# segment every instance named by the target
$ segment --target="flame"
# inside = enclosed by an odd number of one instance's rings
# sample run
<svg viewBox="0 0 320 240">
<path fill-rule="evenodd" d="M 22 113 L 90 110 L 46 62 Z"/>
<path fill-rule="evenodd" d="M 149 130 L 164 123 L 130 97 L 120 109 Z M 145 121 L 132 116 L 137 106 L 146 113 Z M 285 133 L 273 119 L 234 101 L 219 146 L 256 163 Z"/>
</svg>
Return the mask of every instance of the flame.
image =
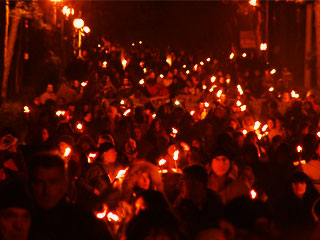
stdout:
<svg viewBox="0 0 320 240">
<path fill-rule="evenodd" d="M 216 77 L 214 76 L 211 77 L 211 82 L 214 83 L 216 79 Z"/>
<path fill-rule="evenodd" d="M 254 125 L 254 130 L 256 130 L 260 127 L 261 123 L 258 121 L 256 121 Z"/>
<path fill-rule="evenodd" d="M 123 114 L 125 116 L 127 116 L 131 111 L 131 109 L 127 109 Z"/>
<path fill-rule="evenodd" d="M 198 64 L 195 64 L 194 66 L 194 70 L 197 71 L 198 67 Z"/>
<path fill-rule="evenodd" d="M 272 75 L 276 73 L 276 69 L 272 69 L 270 72 L 271 75 L 272 73 Z"/>
<path fill-rule="evenodd" d="M 71 152 L 71 148 L 67 147 L 65 150 L 64 155 L 64 157 L 68 157 L 69 156 Z"/>
<path fill-rule="evenodd" d="M 241 86 L 239 85 L 237 85 L 237 89 L 240 95 L 243 95 L 243 91 Z"/>
<path fill-rule="evenodd" d="M 78 123 L 76 127 L 78 130 L 82 130 L 83 129 L 83 125 L 80 123 Z"/>
<path fill-rule="evenodd" d="M 267 130 L 268 126 L 266 123 L 262 128 L 262 131 L 265 132 Z"/>
<path fill-rule="evenodd" d="M 142 41 L 139 41 L 140 46 L 142 43 Z"/>
<path fill-rule="evenodd" d="M 66 112 L 64 111 L 58 110 L 56 113 L 57 116 L 61 116 L 60 115 L 64 116 Z"/>
<path fill-rule="evenodd" d="M 186 74 L 189 74 L 190 72 L 190 70 L 186 70 Z"/>
<path fill-rule="evenodd" d="M 299 98 L 299 94 L 297 93 L 293 90 L 291 92 L 291 97 L 294 98 Z"/>
<path fill-rule="evenodd" d="M 122 99 L 120 102 L 121 105 L 124 105 L 125 103 L 126 102 Z"/>
<path fill-rule="evenodd" d="M 244 129 L 242 132 L 245 136 L 247 134 L 247 130 Z"/>
<path fill-rule="evenodd" d="M 107 68 L 107 61 L 104 61 L 102 64 L 103 69 L 104 68 Z"/>
<path fill-rule="evenodd" d="M 178 130 L 176 128 L 172 127 L 172 133 L 177 134 L 178 132 Z"/>
<path fill-rule="evenodd" d="M 230 84 L 231 80 L 230 78 L 227 78 L 226 81 L 227 84 Z"/>
<path fill-rule="evenodd" d="M 144 79 L 141 79 L 139 82 L 140 85 L 143 85 L 145 83 Z"/>
<path fill-rule="evenodd" d="M 126 169 L 120 170 L 119 171 L 117 174 L 116 179 L 122 178 L 125 177 L 126 174 L 129 168 L 128 166 Z"/>
<path fill-rule="evenodd" d="M 180 101 L 179 100 L 175 100 L 175 103 L 174 104 L 178 106 L 180 105 Z"/>
<path fill-rule="evenodd" d="M 320 139 L 320 131 L 319 131 L 316 133 L 317 137 L 319 137 Z"/>
<path fill-rule="evenodd" d="M 237 100 L 236 104 L 239 108 L 242 104 L 240 100 Z"/>
<path fill-rule="evenodd" d="M 240 108 L 241 111 L 245 111 L 246 109 L 246 105 L 242 105 Z"/>
<path fill-rule="evenodd" d="M 257 134 L 258 140 L 261 140 L 263 136 L 263 135 L 259 133 Z"/>
<path fill-rule="evenodd" d="M 30 108 L 28 106 L 24 106 L 24 113 L 30 113 Z"/>
<path fill-rule="evenodd" d="M 160 78 L 164 78 L 164 75 L 162 74 L 160 74 Z"/>
<path fill-rule="evenodd" d="M 298 145 L 296 149 L 298 153 L 302 152 L 302 150 L 303 150 L 301 145 Z"/>
<path fill-rule="evenodd" d="M 234 58 L 235 54 L 234 56 L 234 53 L 231 53 L 229 57 L 230 59 L 230 60 Z"/>
<path fill-rule="evenodd" d="M 206 84 L 205 86 L 204 84 L 202 87 L 203 90 L 206 90 L 207 88 Z"/>
<path fill-rule="evenodd" d="M 122 62 L 123 69 L 125 69 L 127 65 L 127 60 L 125 59 L 123 59 Z"/>
<path fill-rule="evenodd" d="M 203 60 L 202 62 L 201 60 L 200 65 L 203 66 L 204 64 Z"/>
<path fill-rule="evenodd" d="M 267 49 L 267 43 L 261 43 L 260 46 L 260 50 L 262 51 L 266 51 Z"/>
<path fill-rule="evenodd" d="M 142 61 L 139 63 L 140 67 L 143 67 L 144 66 L 144 62 Z"/>
<path fill-rule="evenodd" d="M 207 109 L 210 105 L 208 102 L 205 102 L 204 105 Z"/>
<path fill-rule="evenodd" d="M 300 164 L 302 165 L 306 164 L 306 160 L 300 160 Z"/>
<path fill-rule="evenodd" d="M 147 72 L 147 68 L 143 68 L 143 72 L 146 73 Z"/>
<path fill-rule="evenodd" d="M 158 164 L 160 165 L 158 166 L 163 166 L 166 162 L 166 160 L 164 159 L 160 159 Z"/>
<path fill-rule="evenodd" d="M 130 44 L 133 46 L 135 46 L 135 43 Z"/>
<path fill-rule="evenodd" d="M 209 58 L 207 58 L 206 61 L 209 62 L 212 60 Z"/>
<path fill-rule="evenodd" d="M 213 92 L 214 90 L 217 86 L 218 85 L 213 85 L 209 90 L 209 92 Z"/>
<path fill-rule="evenodd" d="M 179 154 L 179 150 L 175 150 L 173 155 L 173 159 L 176 161 L 178 160 Z"/>
<path fill-rule="evenodd" d="M 110 211 L 107 215 L 108 221 L 115 221 L 115 222 L 119 221 L 119 216 L 111 212 Z"/>
<path fill-rule="evenodd" d="M 195 111 L 193 110 L 192 111 L 191 109 L 190 114 L 192 117 L 195 113 Z"/>
<path fill-rule="evenodd" d="M 88 82 L 86 81 L 87 82 L 82 82 L 81 85 L 83 87 L 87 86 Z"/>
<path fill-rule="evenodd" d="M 220 98 L 222 94 L 222 90 L 219 90 L 216 95 L 219 99 Z"/>
<path fill-rule="evenodd" d="M 152 118 L 155 119 L 156 118 L 156 114 L 154 114 L 156 113 L 152 114 Z"/>
<path fill-rule="evenodd" d="M 300 164 L 299 161 L 297 161 L 293 162 L 294 167 L 295 166 L 298 166 Z"/>
<path fill-rule="evenodd" d="M 172 56 L 170 55 L 168 55 L 166 59 L 166 61 L 171 68 L 172 65 Z"/>
<path fill-rule="evenodd" d="M 253 189 L 250 191 L 251 199 L 255 199 L 257 196 L 257 192 Z"/>
<path fill-rule="evenodd" d="M 274 90 L 274 87 L 270 87 L 269 90 L 271 92 L 275 91 Z"/>
<path fill-rule="evenodd" d="M 186 68 L 186 65 L 181 66 L 184 68 Z"/>
<path fill-rule="evenodd" d="M 93 159 L 95 159 L 97 155 L 96 153 L 89 153 L 88 158 L 87 156 L 88 162 L 88 163 L 92 163 L 93 161 Z"/>
<path fill-rule="evenodd" d="M 103 204 L 103 211 L 102 212 L 98 212 L 97 211 L 96 216 L 99 220 L 100 219 L 106 218 L 105 217 L 107 214 L 108 206 L 105 204 Z"/>
<path fill-rule="evenodd" d="M 248 55 L 245 53 L 243 53 L 242 56 L 244 58 Z"/>
<path fill-rule="evenodd" d="M 256 7 L 258 5 L 257 0 L 249 0 L 249 4 L 252 6 Z"/>
</svg>

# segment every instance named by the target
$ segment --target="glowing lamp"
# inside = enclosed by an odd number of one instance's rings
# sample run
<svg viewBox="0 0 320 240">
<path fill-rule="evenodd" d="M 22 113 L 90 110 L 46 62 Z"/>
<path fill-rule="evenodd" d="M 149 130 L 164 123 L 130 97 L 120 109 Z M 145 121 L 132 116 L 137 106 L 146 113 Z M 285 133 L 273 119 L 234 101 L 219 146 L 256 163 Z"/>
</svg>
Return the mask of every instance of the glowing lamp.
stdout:
<svg viewBox="0 0 320 240">
<path fill-rule="evenodd" d="M 84 26 L 83 29 L 83 30 L 87 35 L 91 30 L 88 26 Z"/>
<path fill-rule="evenodd" d="M 83 19 L 78 18 L 74 19 L 73 24 L 73 25 L 76 29 L 80 29 L 84 26 L 84 22 Z"/>
</svg>

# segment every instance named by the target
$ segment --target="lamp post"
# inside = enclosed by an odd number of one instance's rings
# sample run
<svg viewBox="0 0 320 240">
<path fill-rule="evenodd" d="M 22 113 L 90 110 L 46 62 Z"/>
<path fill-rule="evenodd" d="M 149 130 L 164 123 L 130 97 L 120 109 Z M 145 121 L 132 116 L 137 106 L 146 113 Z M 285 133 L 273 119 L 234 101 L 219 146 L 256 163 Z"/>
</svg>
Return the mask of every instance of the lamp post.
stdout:
<svg viewBox="0 0 320 240">
<path fill-rule="evenodd" d="M 78 51 L 78 56 L 80 57 L 82 56 L 81 49 L 81 44 L 82 30 L 83 26 L 84 28 L 84 23 L 83 19 L 77 18 L 73 20 L 73 26 L 74 26 L 78 35 L 78 41 L 77 45 Z"/>
</svg>

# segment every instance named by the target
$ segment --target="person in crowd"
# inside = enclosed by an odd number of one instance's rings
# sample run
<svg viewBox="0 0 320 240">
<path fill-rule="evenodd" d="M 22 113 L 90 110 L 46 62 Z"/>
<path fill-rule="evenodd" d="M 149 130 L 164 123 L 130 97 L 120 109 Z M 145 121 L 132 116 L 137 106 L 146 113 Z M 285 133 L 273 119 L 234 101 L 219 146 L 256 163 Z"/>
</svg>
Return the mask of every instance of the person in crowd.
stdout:
<svg viewBox="0 0 320 240">
<path fill-rule="evenodd" d="M 57 97 L 54 91 L 54 87 L 53 84 L 48 84 L 46 90 L 42 95 L 41 93 L 40 100 L 41 104 L 45 104 L 47 100 L 50 100 L 48 99 L 55 101 L 57 100 Z"/>
<path fill-rule="evenodd" d="M 44 154 L 35 157 L 30 166 L 30 187 L 36 207 L 32 218 L 31 239 L 88 239 L 112 239 L 107 229 L 103 225 L 103 223 L 97 220 L 91 213 L 87 213 L 66 201 L 67 185 L 68 187 L 64 161 L 58 155 Z"/>
</svg>

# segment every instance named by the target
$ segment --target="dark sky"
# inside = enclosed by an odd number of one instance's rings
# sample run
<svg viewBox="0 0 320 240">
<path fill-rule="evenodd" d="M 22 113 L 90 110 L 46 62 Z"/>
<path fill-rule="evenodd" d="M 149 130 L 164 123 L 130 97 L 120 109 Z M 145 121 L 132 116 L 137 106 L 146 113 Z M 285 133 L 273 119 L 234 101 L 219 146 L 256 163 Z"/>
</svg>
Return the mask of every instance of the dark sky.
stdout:
<svg viewBox="0 0 320 240">
<path fill-rule="evenodd" d="M 234 39 L 232 26 L 235 16 L 231 5 L 216 1 L 205 1 L 203 2 L 189 1 L 184 2 L 180 1 L 153 1 L 149 2 L 143 1 L 131 1 L 127 2 L 121 1 L 117 2 L 111 1 L 92 1 L 83 3 L 83 17 L 87 19 L 92 28 L 96 33 L 105 35 L 109 39 L 128 45 L 132 42 L 141 40 L 146 42 L 150 42 L 154 45 L 163 47 L 170 44 L 176 47 L 190 49 L 218 51 L 224 51 L 231 48 L 231 43 Z"/>
</svg>

